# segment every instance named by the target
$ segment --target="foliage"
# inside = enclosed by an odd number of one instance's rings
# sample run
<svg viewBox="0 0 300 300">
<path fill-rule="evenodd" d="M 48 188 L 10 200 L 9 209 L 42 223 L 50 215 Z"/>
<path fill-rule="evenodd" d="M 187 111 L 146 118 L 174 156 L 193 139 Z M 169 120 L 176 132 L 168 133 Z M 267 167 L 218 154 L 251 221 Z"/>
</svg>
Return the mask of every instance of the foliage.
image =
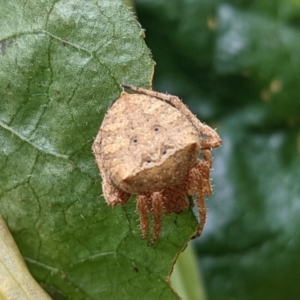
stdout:
<svg viewBox="0 0 300 300">
<path fill-rule="evenodd" d="M 133 15 L 121 1 L 115 0 L 94 2 L 74 0 L 62 1 L 6 1 L 0 0 L 0 138 L 1 142 L 0 159 L 0 213 L 5 220 L 32 274 L 54 298 L 65 296 L 70 299 L 178 299 L 166 280 L 177 253 L 183 249 L 196 227 L 197 223 L 191 211 L 164 219 L 164 229 L 159 240 L 154 247 L 149 247 L 147 241 L 141 240 L 134 200 L 124 207 L 109 208 L 101 195 L 101 181 L 96 163 L 91 151 L 91 147 L 109 103 L 118 97 L 123 83 L 150 88 L 154 65 L 149 51 L 143 40 L 144 33 Z"/>
<path fill-rule="evenodd" d="M 223 140 L 223 148 L 214 150 L 215 157 L 213 174 L 215 195 L 208 200 L 208 222 L 204 230 L 204 235 L 195 243 L 209 298 L 213 300 L 223 299 L 295 299 L 299 297 L 300 234 L 298 229 L 300 225 L 300 163 L 300 103 L 299 99 L 300 91 L 300 12 L 299 1 L 278 1 L 238 0 L 233 1 L 183 0 L 166 1 L 158 0 L 139 0 L 136 4 L 137 14 L 142 25 L 146 30 L 146 41 L 158 63 L 154 83 L 154 89 L 180 95 L 201 120 L 217 128 Z"/>
</svg>

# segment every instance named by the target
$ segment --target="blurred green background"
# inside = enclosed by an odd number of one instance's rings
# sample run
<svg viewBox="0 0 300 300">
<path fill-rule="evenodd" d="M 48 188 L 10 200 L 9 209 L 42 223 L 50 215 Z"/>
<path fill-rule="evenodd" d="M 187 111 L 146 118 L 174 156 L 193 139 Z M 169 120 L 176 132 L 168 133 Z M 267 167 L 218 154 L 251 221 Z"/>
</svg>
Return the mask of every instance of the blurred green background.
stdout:
<svg viewBox="0 0 300 300">
<path fill-rule="evenodd" d="M 217 129 L 223 140 L 223 147 L 213 151 L 214 159 L 213 181 L 215 194 L 207 200 L 208 218 L 202 237 L 193 242 L 195 247 L 208 298 L 212 300 L 227 299 L 285 299 L 300 299 L 300 104 L 300 0 L 245 1 L 189 0 L 136 0 L 134 4 L 139 21 L 146 32 L 146 42 L 157 62 L 153 89 L 178 95 L 202 121 Z"/>
</svg>

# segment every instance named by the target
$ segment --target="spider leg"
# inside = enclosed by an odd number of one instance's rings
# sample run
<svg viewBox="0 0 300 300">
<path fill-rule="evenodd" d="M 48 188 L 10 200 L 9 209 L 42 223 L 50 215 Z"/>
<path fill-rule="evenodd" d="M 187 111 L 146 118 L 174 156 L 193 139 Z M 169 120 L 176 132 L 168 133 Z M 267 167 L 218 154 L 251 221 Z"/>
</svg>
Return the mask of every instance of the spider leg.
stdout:
<svg viewBox="0 0 300 300">
<path fill-rule="evenodd" d="M 145 239 L 147 237 L 149 229 L 148 210 L 148 197 L 144 195 L 137 195 L 136 199 L 137 201 L 137 209 L 139 213 L 140 221 L 140 226 L 142 233 L 142 237 Z"/>
<path fill-rule="evenodd" d="M 114 206 L 118 204 L 125 205 L 128 201 L 131 195 L 129 193 L 125 192 L 124 191 L 113 186 L 106 178 L 107 177 L 103 177 L 102 188 L 103 194 L 107 204 L 110 206 Z"/>
<path fill-rule="evenodd" d="M 204 197 L 202 188 L 199 188 L 197 191 L 196 196 L 197 196 L 199 215 L 200 219 L 200 223 L 196 232 L 195 237 L 199 237 L 202 233 L 206 220 L 206 214 L 205 199 Z"/>
<path fill-rule="evenodd" d="M 161 216 L 163 211 L 163 207 L 162 194 L 159 192 L 153 192 L 151 195 L 152 205 L 154 221 L 153 236 L 150 244 L 153 245 L 157 239 L 158 238 L 161 227 Z"/>
<path fill-rule="evenodd" d="M 188 186 L 187 188 L 188 194 L 193 195 L 195 194 L 197 199 L 198 205 L 198 209 L 200 221 L 195 237 L 200 236 L 203 230 L 206 220 L 206 215 L 205 198 L 203 197 L 210 195 L 212 192 L 212 188 L 210 182 L 210 169 L 212 165 L 212 158 L 211 154 L 209 150 L 203 150 L 203 159 L 198 161 L 190 171 L 188 178 Z"/>
<path fill-rule="evenodd" d="M 204 124 L 200 121 L 197 118 L 187 107 L 178 97 L 172 95 L 160 93 L 158 92 L 141 88 L 123 84 L 123 87 L 133 91 L 163 100 L 171 103 L 175 107 L 195 126 L 198 131 L 200 135 L 204 135 L 208 138 L 202 140 L 201 145 L 201 149 L 209 149 L 218 147 L 221 145 L 222 141 L 216 131 L 207 125 Z"/>
<path fill-rule="evenodd" d="M 201 134 L 205 135 L 207 137 L 206 139 L 202 139 L 201 144 L 201 149 L 210 149 L 218 147 L 222 144 L 222 141 L 216 131 L 207 125 L 204 124 L 200 122 L 201 124 L 199 127 Z"/>
<path fill-rule="evenodd" d="M 187 191 L 189 195 L 196 195 L 197 200 L 198 204 L 198 210 L 200 222 L 198 226 L 198 228 L 195 234 L 195 238 L 196 237 L 200 236 L 204 227 L 206 220 L 206 214 L 205 201 L 204 197 L 205 189 L 203 183 L 203 179 L 201 175 L 200 169 L 203 163 L 203 162 L 199 160 L 196 164 L 190 171 L 188 176 L 188 180 Z"/>
<path fill-rule="evenodd" d="M 210 170 L 212 166 L 212 156 L 210 151 L 208 150 L 203 150 L 202 153 L 203 153 L 203 157 L 204 159 L 200 161 L 200 163 L 198 167 L 202 178 L 203 182 L 204 195 L 207 196 L 211 195 L 213 191 L 212 188 L 210 181 Z"/>
</svg>

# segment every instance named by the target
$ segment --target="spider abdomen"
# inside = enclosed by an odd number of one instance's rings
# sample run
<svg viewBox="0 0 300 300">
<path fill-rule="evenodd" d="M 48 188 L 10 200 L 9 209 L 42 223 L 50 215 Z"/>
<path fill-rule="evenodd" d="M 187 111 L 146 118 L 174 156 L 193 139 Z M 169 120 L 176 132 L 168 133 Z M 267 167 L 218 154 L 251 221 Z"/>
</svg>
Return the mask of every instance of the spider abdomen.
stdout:
<svg viewBox="0 0 300 300">
<path fill-rule="evenodd" d="M 200 151 L 200 138 L 196 129 L 184 115 L 178 110 L 169 104 L 156 98 L 143 95 L 134 95 L 123 92 L 120 98 L 110 109 L 105 117 L 102 126 L 102 153 L 105 163 L 105 167 L 109 172 L 109 178 L 116 186 L 129 193 L 143 193 L 160 190 L 168 186 L 176 185 L 182 182 L 190 169 L 195 163 Z"/>
</svg>

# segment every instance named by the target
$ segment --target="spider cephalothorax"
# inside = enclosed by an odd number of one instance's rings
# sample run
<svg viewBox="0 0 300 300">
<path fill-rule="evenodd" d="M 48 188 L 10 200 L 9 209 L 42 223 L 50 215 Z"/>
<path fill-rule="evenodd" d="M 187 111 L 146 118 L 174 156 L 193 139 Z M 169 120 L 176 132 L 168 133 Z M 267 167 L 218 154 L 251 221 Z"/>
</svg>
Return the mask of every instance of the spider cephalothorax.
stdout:
<svg viewBox="0 0 300 300">
<path fill-rule="evenodd" d="M 153 237 L 151 243 L 155 242 L 159 234 L 161 226 L 161 215 L 180 211 L 189 206 L 187 194 L 197 196 L 200 220 L 196 236 L 200 235 L 204 226 L 206 217 L 204 198 L 212 193 L 212 188 L 210 184 L 210 171 L 212 164 L 211 149 L 221 145 L 221 140 L 216 132 L 208 126 L 200 122 L 182 102 L 177 97 L 127 85 L 122 86 L 136 93 L 130 94 L 122 92 L 119 98 L 108 110 L 93 145 L 93 150 L 101 173 L 103 193 L 107 203 L 112 206 L 118 204 L 125 205 L 132 194 L 136 194 L 137 206 L 140 217 L 140 223 L 143 237 L 146 238 L 149 230 L 148 213 L 153 214 L 154 220 Z M 198 159 L 201 152 L 202 158 Z"/>
</svg>

